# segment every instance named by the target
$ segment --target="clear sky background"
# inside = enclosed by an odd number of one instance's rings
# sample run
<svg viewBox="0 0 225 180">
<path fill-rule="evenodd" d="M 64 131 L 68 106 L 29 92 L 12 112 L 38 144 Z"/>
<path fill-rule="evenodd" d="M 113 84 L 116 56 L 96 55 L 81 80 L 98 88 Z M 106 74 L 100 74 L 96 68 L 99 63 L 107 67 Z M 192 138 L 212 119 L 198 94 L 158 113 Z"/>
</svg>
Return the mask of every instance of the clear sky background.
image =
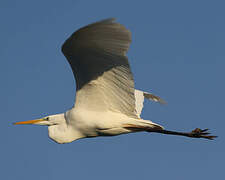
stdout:
<svg viewBox="0 0 225 180">
<path fill-rule="evenodd" d="M 0 137 L 0 179 L 9 180 L 15 179 L 30 180 L 92 179 L 96 180 L 103 179 L 112 180 L 116 179 L 143 180 L 155 179 L 178 180 L 203 179 L 205 180 L 224 179 L 225 145 L 224 135 L 225 117 L 225 20 L 225 1 L 197 0 L 154 0 L 133 1 L 129 0 L 70 0 L 64 1 L 0 0 L 0 7 L 0 112 L 1 116 Z M 128 55 L 134 76 L 136 88 L 155 93 L 167 101 L 168 105 L 162 106 L 156 103 L 146 102 L 142 118 L 158 123 L 171 130 L 189 131 L 197 127 L 202 128 L 210 128 L 212 133 L 219 136 L 215 141 L 211 141 L 203 139 L 194 139 L 156 134 L 140 133 L 110 137 L 104 137 L 80 140 L 64 145 L 57 144 L 48 138 L 47 127 L 39 126 L 12 126 L 13 122 L 38 118 L 48 115 L 64 112 L 73 106 L 75 95 L 75 82 L 69 65 L 61 52 L 61 45 L 74 31 L 83 26 L 110 17 L 114 17 L 121 23 L 131 30 L 133 40 Z"/>
</svg>

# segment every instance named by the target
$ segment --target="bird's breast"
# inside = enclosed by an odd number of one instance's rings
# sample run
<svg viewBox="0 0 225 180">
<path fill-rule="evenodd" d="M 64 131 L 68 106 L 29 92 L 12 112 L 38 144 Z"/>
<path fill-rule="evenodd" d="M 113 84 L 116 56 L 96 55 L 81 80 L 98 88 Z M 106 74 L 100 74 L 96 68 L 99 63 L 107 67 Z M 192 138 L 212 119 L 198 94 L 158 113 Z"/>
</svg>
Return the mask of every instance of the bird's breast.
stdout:
<svg viewBox="0 0 225 180">
<path fill-rule="evenodd" d="M 67 116 L 68 123 L 72 128 L 81 133 L 85 135 L 83 136 L 89 137 L 98 136 L 98 131 L 97 133 L 98 126 L 102 126 L 100 124 L 101 121 L 100 121 L 102 114 L 102 113 L 91 111 L 84 110 L 78 109 L 71 109 Z"/>
<path fill-rule="evenodd" d="M 87 137 L 99 136 L 100 135 L 102 130 L 112 129 L 117 128 L 121 128 L 124 123 L 128 123 L 129 122 L 129 118 L 125 115 L 113 112 L 105 111 L 99 112 L 101 111 L 93 111 L 82 109 L 77 109 L 73 108 L 68 112 L 66 117 L 68 122 L 71 127 L 83 134 Z"/>
</svg>

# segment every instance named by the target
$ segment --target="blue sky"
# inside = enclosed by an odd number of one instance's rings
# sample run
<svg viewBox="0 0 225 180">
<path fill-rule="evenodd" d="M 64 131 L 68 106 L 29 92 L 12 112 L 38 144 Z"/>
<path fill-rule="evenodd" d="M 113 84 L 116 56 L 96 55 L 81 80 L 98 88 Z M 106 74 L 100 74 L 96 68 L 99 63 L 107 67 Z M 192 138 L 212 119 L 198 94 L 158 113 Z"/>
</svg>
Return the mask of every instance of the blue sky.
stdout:
<svg viewBox="0 0 225 180">
<path fill-rule="evenodd" d="M 117 0 L 109 1 L 101 0 L 89 1 L 85 0 L 51 1 L 31 1 L 27 0 L 13 1 L 1 0 L 0 5 L 0 20 L 1 24 L 0 43 L 0 80 L 1 84 L 0 103 L 1 120 L 0 133 L 1 146 L 0 151 L 0 178 L 5 180 L 18 179 L 47 180 L 55 179 L 127 179 L 131 180 L 142 179 L 180 179 L 184 180 L 197 179 L 211 180 L 224 178 L 225 147 L 223 129 L 225 125 L 224 117 L 225 107 L 225 85 L 224 81 L 225 73 L 225 20 L 224 1 L 195 0 L 183 1 L 168 0 L 151 1 L 147 0 L 139 1 Z M 163 106 L 150 102 L 146 102 L 142 118 L 158 123 L 171 130 L 189 131 L 197 127 L 202 128 L 210 128 L 212 133 L 220 137 L 214 141 L 210 141 L 202 139 L 194 139 L 156 134 L 140 133 L 111 137 L 96 138 L 79 140 L 69 144 L 59 145 L 49 139 L 47 135 L 47 127 L 37 126 L 13 126 L 11 122 L 34 119 L 51 114 L 64 112 L 73 106 L 75 94 L 75 83 L 70 67 L 60 50 L 63 42 L 70 34 L 82 26 L 109 17 L 114 17 L 132 31 L 132 44 L 128 55 L 134 76 L 136 87 L 159 95 L 167 101 L 169 105 Z"/>
</svg>

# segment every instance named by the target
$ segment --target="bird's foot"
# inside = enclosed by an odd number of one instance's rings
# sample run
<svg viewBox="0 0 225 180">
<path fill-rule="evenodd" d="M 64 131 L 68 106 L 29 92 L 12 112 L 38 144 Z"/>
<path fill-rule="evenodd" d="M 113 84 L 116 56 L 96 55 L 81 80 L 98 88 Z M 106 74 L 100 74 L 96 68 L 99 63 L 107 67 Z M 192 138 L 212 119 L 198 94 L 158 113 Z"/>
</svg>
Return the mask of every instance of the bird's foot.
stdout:
<svg viewBox="0 0 225 180">
<path fill-rule="evenodd" d="M 209 136 L 210 133 L 207 131 L 210 129 L 203 129 L 203 130 L 199 128 L 197 128 L 195 129 L 189 133 L 189 137 L 198 138 L 204 138 L 212 140 L 218 136 Z"/>
</svg>

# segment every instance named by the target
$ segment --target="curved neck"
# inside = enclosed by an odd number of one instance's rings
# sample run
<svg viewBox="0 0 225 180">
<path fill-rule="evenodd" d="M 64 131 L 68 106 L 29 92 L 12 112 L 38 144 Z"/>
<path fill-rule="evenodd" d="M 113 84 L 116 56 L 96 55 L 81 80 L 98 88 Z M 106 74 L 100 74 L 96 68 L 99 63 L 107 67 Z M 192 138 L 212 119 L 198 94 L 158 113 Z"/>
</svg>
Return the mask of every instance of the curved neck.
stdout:
<svg viewBox="0 0 225 180">
<path fill-rule="evenodd" d="M 58 114 L 56 118 L 58 119 L 54 121 L 58 123 L 57 124 L 49 125 L 48 128 L 48 134 L 50 138 L 56 142 L 61 144 L 62 143 L 69 143 L 73 141 L 85 137 L 81 133 L 72 127 L 68 124 L 67 123 L 64 114 Z"/>
<path fill-rule="evenodd" d="M 73 141 L 84 137 L 81 133 L 75 130 L 71 127 L 69 126 L 65 123 L 63 124 L 56 125 L 50 126 L 48 127 L 49 137 L 56 142 L 61 144 L 64 143 L 69 143 Z"/>
</svg>

